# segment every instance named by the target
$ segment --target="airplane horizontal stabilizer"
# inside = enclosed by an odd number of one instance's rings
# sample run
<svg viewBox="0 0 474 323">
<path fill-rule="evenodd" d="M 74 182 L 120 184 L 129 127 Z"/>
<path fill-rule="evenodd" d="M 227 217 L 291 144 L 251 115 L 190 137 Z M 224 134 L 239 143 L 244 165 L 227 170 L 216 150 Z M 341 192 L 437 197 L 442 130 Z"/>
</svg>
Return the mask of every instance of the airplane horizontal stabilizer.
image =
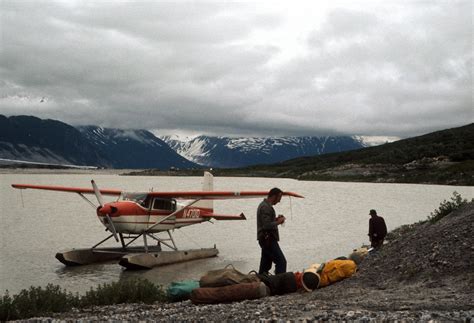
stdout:
<svg viewBox="0 0 474 323">
<path fill-rule="evenodd" d="M 244 214 L 242 213 L 239 215 L 225 215 L 213 214 L 201 215 L 201 217 L 206 218 L 212 218 L 218 220 L 246 220 L 246 218 Z"/>
</svg>

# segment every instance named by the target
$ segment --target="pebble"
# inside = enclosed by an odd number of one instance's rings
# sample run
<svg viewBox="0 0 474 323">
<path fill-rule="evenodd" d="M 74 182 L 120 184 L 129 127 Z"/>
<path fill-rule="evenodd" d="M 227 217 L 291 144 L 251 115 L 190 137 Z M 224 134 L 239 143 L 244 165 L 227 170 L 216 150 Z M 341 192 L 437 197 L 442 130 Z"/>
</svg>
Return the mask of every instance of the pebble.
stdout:
<svg viewBox="0 0 474 323">
<path fill-rule="evenodd" d="M 324 321 L 375 322 L 384 321 L 427 322 L 451 320 L 456 321 L 470 322 L 474 316 L 474 311 L 438 311 L 416 310 L 389 311 L 353 310 L 322 310 L 313 304 L 302 306 L 296 302 L 286 304 L 280 300 L 276 307 L 270 296 L 269 298 L 238 303 L 196 306 L 189 302 L 155 304 L 151 305 L 141 304 L 123 304 L 110 306 L 96 307 L 80 311 L 76 309 L 66 313 L 57 314 L 51 317 L 33 318 L 25 321 L 44 322 L 65 322 L 117 321 L 140 322 L 163 321 L 195 321 L 212 322 L 233 321 L 266 322 L 278 322 L 297 321 L 301 322 Z"/>
</svg>

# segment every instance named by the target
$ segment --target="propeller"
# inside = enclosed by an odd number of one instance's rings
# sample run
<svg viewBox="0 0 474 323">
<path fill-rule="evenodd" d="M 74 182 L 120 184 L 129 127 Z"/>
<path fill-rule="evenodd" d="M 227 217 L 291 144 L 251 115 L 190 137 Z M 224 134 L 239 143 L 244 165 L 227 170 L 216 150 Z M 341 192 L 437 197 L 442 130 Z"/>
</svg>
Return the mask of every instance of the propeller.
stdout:
<svg viewBox="0 0 474 323">
<path fill-rule="evenodd" d="M 108 224 L 108 228 L 111 232 L 117 242 L 119 241 L 116 230 L 112 221 L 109 214 L 112 212 L 112 208 L 109 206 L 104 206 L 104 201 L 100 191 L 94 180 L 91 180 L 92 188 L 93 186 L 94 193 L 99 203 L 99 207 L 98 208 L 99 212 L 106 215 L 107 220 Z"/>
</svg>

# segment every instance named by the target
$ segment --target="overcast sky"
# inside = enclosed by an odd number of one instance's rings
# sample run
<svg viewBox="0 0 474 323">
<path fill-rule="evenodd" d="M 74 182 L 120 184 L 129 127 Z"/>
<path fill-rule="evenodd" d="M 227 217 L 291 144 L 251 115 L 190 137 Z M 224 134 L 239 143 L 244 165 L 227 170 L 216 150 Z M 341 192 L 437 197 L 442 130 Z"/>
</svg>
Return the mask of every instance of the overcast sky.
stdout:
<svg viewBox="0 0 474 323">
<path fill-rule="evenodd" d="M 118 128 L 148 129 L 160 134 L 194 134 L 256 136 L 348 134 L 408 137 L 474 122 L 473 97 L 473 1 L 429 0 L 347 1 L 249 1 L 33 1 L 0 0 L 0 113 L 8 116 L 24 114 L 60 120 L 75 125 L 90 124 Z"/>
</svg>

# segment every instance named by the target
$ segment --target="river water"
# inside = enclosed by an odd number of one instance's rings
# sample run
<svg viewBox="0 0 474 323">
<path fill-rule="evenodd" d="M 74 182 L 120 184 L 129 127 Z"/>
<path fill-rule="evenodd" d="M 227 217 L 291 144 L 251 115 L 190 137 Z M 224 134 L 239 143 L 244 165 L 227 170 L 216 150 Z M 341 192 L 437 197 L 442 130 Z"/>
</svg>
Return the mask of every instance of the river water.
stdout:
<svg viewBox="0 0 474 323">
<path fill-rule="evenodd" d="M 99 222 L 92 207 L 76 194 L 57 192 L 30 190 L 21 191 L 11 188 L 11 183 L 89 187 L 92 177 L 101 188 L 111 188 L 132 191 L 144 191 L 201 190 L 202 177 L 158 177 L 120 176 L 116 174 L 54 174 L 8 173 L 0 175 L 0 217 L 1 221 L 0 272 L 0 295 L 7 290 L 13 294 L 31 286 L 44 286 L 49 283 L 57 284 L 69 291 L 83 293 L 98 284 L 139 277 L 161 284 L 187 279 L 198 279 L 204 272 L 231 264 L 243 272 L 258 269 L 260 252 L 256 239 L 256 209 L 261 199 L 214 201 L 215 212 L 223 214 L 238 214 L 243 211 L 248 221 L 217 221 L 195 225 L 177 230 L 172 234 L 179 249 L 212 247 L 216 245 L 220 252 L 218 257 L 159 267 L 146 271 L 129 271 L 114 263 L 99 264 L 76 267 L 66 267 L 54 258 L 56 252 L 67 249 L 90 247 L 105 237 L 107 233 Z M 346 256 L 355 248 L 368 243 L 368 210 L 374 208 L 385 218 L 389 230 L 427 218 L 445 199 L 449 200 L 455 190 L 468 200 L 474 197 L 473 187 L 458 186 L 329 182 L 303 181 L 287 179 L 214 177 L 214 190 L 267 190 L 276 186 L 284 190 L 296 192 L 303 195 L 306 199 L 284 198 L 275 208 L 278 214 L 284 214 L 288 220 L 280 229 L 281 247 L 288 261 L 288 271 L 299 271 L 316 262 L 320 263 L 339 256 Z"/>
</svg>

